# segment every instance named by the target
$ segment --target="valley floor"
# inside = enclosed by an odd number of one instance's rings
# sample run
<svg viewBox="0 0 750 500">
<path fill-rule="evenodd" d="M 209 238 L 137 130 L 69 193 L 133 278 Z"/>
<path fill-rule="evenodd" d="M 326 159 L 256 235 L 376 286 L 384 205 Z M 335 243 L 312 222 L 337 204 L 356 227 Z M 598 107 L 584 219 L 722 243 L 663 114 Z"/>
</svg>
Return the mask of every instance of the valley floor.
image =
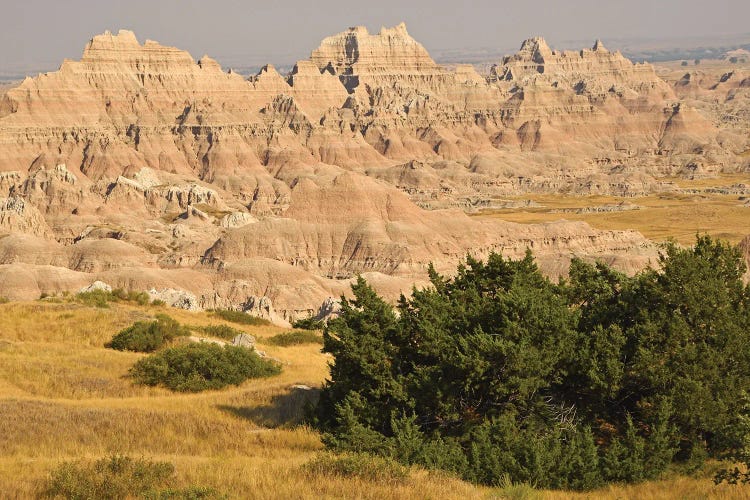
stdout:
<svg viewBox="0 0 750 500">
<path fill-rule="evenodd" d="M 531 195 L 521 198 L 517 201 L 532 201 L 535 205 L 527 208 L 486 211 L 478 213 L 476 217 L 496 217 L 510 222 L 527 223 L 540 223 L 560 220 L 583 221 L 598 229 L 609 230 L 637 230 L 650 239 L 658 242 L 673 239 L 679 243 L 687 245 L 694 243 L 696 233 L 707 234 L 736 244 L 750 233 L 750 174 L 720 176 L 716 178 L 691 181 L 673 179 L 679 190 L 642 197 L 585 196 L 545 195 Z M 626 209 L 612 209 L 619 204 Z M 734 194 L 725 194 L 731 190 Z"/>
<path fill-rule="evenodd" d="M 539 492 L 523 485 L 497 489 L 479 487 L 439 474 L 415 469 L 407 480 L 395 485 L 337 476 L 313 477 L 301 467 L 323 449 L 319 434 L 300 424 L 304 404 L 313 398 L 326 376 L 328 360 L 317 344 L 282 347 L 265 344 L 266 339 L 282 330 L 273 326 L 235 326 L 257 337 L 259 348 L 284 362 L 281 376 L 251 381 L 230 389 L 194 394 L 175 394 L 166 390 L 134 386 L 127 377 L 128 368 L 143 355 L 110 350 L 102 347 L 118 330 L 162 311 L 186 325 L 224 324 L 208 314 L 149 306 L 140 308 L 126 303 L 113 303 L 105 310 L 66 299 L 47 299 L 35 302 L 0 304 L 0 498 L 37 498 L 50 471 L 62 461 L 99 458 L 120 454 L 172 462 L 180 484 L 210 486 L 235 498 L 598 498 L 750 498 L 750 488 L 714 486 L 707 473 L 700 477 L 676 477 L 635 486 L 616 486 L 589 493 Z M 292 388 L 303 384 L 313 389 Z"/>
</svg>

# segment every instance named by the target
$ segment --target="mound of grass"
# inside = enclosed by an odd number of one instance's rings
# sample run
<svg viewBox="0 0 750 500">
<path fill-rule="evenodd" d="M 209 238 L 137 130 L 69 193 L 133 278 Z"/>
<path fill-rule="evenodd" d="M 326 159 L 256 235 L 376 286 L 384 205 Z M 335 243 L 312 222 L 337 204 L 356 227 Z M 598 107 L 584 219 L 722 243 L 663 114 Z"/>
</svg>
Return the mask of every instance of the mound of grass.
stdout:
<svg viewBox="0 0 750 500">
<path fill-rule="evenodd" d="M 80 462 L 65 462 L 52 471 L 45 490 L 45 496 L 82 499 L 125 498 L 136 495 L 141 496 L 165 484 L 174 474 L 174 466 L 167 462 L 154 462 L 142 459 L 134 459 L 124 456 L 113 456 L 108 458 L 98 460 L 92 464 L 87 464 Z"/>
<path fill-rule="evenodd" d="M 286 346 L 308 344 L 323 344 L 323 338 L 313 331 L 305 330 L 293 330 L 293 331 L 281 333 L 268 338 L 264 340 L 264 343 L 272 345 L 286 347 Z"/>
<path fill-rule="evenodd" d="M 152 494 L 145 495 L 148 500 L 226 500 L 228 496 L 220 493 L 216 490 L 212 488 L 199 486 L 193 486 L 186 488 L 170 488 L 158 491 Z"/>
<path fill-rule="evenodd" d="M 349 478 L 357 478 L 367 481 L 395 484 L 404 482 L 408 477 L 409 473 L 408 469 L 394 460 L 386 457 L 374 456 L 362 453 L 350 453 L 338 455 L 324 452 L 317 455 L 314 459 L 303 466 L 306 472 L 314 476 L 331 476 Z"/>
<path fill-rule="evenodd" d="M 180 489 L 174 487 L 172 483 L 175 469 L 171 463 L 144 459 L 134 459 L 127 456 L 116 455 L 91 463 L 81 462 L 64 462 L 52 471 L 42 495 L 52 498 L 66 498 L 84 500 L 139 498 L 158 499 L 213 499 L 226 498 L 213 489 L 196 486 Z"/>
<path fill-rule="evenodd" d="M 263 326 L 267 326 L 271 324 L 268 320 L 252 316 L 241 311 L 227 310 L 214 310 L 213 314 L 217 317 L 234 323 L 246 325 Z"/>
<path fill-rule="evenodd" d="M 229 340 L 233 339 L 238 335 L 246 333 L 242 331 L 225 325 L 210 325 L 206 326 L 191 327 L 192 330 L 198 331 L 208 336 Z"/>
<path fill-rule="evenodd" d="M 145 321 L 140 321 L 117 333 L 105 347 L 123 351 L 146 352 L 152 352 L 162 347 L 179 336 L 188 336 L 190 333 L 189 329 L 181 325 L 176 321 L 167 315 L 159 314 L 154 321 L 149 322 Z"/>
<path fill-rule="evenodd" d="M 229 385 L 237 385 L 250 378 L 266 377 L 280 373 L 281 367 L 276 363 L 262 358 L 252 350 L 243 347 L 227 346 L 223 347 L 212 343 L 195 343 L 166 349 L 140 360 L 131 368 L 130 373 L 136 383 L 152 386 L 164 386 L 174 391 L 187 392 L 199 392 L 204 390 L 219 389 Z"/>
<path fill-rule="evenodd" d="M 142 306 L 149 305 L 151 302 L 150 296 L 147 292 L 125 291 L 119 288 L 111 291 L 101 290 L 95 290 L 87 292 L 78 293 L 76 297 L 79 302 L 89 306 L 101 308 L 108 308 L 110 302 L 117 302 L 121 301 L 128 302 L 133 302 Z M 154 301 L 153 305 L 164 305 L 164 301 Z"/>
</svg>

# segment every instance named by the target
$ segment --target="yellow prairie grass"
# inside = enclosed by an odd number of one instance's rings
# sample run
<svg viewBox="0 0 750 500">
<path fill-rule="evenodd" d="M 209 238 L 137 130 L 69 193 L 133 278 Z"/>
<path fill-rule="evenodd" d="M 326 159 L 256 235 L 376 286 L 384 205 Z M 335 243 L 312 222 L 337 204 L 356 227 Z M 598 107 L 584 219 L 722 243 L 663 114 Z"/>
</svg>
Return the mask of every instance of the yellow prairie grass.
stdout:
<svg viewBox="0 0 750 500">
<path fill-rule="evenodd" d="M 264 344 L 264 340 L 284 330 L 277 327 L 230 325 L 256 337 L 260 348 L 283 363 L 282 374 L 270 378 L 250 380 L 237 387 L 194 394 L 173 393 L 164 389 L 135 386 L 127 376 L 129 367 L 144 355 L 110 350 L 103 347 L 114 333 L 138 320 L 150 318 L 161 311 L 188 325 L 228 324 L 207 314 L 118 303 L 102 310 L 65 300 L 0 304 L 0 498 L 37 498 L 51 470 L 64 461 L 97 459 L 118 453 L 174 463 L 178 484 L 208 486 L 236 498 L 352 498 L 375 499 L 448 498 L 500 498 L 515 494 L 509 490 L 478 487 L 443 474 L 413 469 L 406 480 L 394 484 L 333 475 L 316 478 L 302 466 L 323 450 L 320 434 L 301 424 L 305 404 L 313 402 L 326 375 L 329 357 L 321 353 L 319 345 L 312 344 L 283 347 Z M 584 495 L 556 492 L 536 492 L 543 498 L 668 498 L 670 493 L 702 496 L 739 497 L 742 489 L 715 488 L 709 479 L 679 478 L 636 486 L 614 487 Z"/>
</svg>

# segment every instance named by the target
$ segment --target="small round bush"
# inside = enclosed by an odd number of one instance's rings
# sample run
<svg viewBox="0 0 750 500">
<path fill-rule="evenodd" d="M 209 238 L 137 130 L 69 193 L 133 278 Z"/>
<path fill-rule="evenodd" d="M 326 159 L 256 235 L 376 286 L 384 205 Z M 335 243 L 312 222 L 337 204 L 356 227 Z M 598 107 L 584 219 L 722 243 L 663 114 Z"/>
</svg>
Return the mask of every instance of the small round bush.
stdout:
<svg viewBox="0 0 750 500">
<path fill-rule="evenodd" d="M 277 363 L 262 358 L 252 350 L 243 347 L 227 346 L 223 347 L 212 343 L 194 343 L 165 349 L 139 361 L 131 368 L 130 373 L 136 383 L 152 386 L 164 386 L 174 391 L 187 392 L 197 392 L 205 390 L 219 389 L 229 385 L 237 385 L 250 378 L 266 377 L 280 373 L 281 369 Z"/>
<path fill-rule="evenodd" d="M 109 308 L 109 302 L 113 301 L 114 297 L 111 292 L 99 289 L 98 289 L 87 292 L 82 292 L 77 294 L 76 297 L 78 301 L 90 307 L 105 308 Z"/>
<path fill-rule="evenodd" d="M 152 352 L 162 347 L 179 336 L 186 336 L 190 334 L 189 330 L 170 317 L 162 314 L 156 316 L 156 320 L 149 322 L 140 321 L 123 330 L 116 334 L 106 346 L 110 348 L 123 351 L 146 352 Z"/>
</svg>

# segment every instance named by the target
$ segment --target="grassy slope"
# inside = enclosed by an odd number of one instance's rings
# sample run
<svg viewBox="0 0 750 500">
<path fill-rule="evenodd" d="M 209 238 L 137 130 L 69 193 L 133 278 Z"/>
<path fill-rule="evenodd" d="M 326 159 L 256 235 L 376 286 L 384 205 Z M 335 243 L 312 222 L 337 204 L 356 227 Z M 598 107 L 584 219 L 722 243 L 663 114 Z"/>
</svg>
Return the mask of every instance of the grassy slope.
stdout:
<svg viewBox="0 0 750 500">
<path fill-rule="evenodd" d="M 407 482 L 396 487 L 354 479 L 309 477 L 299 468 L 323 448 L 318 434 L 298 424 L 303 403 L 311 396 L 308 392 L 290 389 L 295 383 L 319 387 L 327 373 L 327 359 L 315 344 L 283 347 L 264 345 L 264 339 L 283 330 L 275 327 L 232 326 L 255 335 L 262 349 L 285 363 L 281 376 L 247 382 L 235 388 L 198 394 L 174 394 L 162 389 L 134 387 L 126 377 L 127 369 L 142 355 L 108 350 L 101 347 L 116 331 L 140 319 L 165 311 L 183 324 L 202 325 L 223 323 L 205 314 L 113 303 L 109 309 L 98 309 L 78 304 L 45 302 L 0 304 L 0 498 L 34 498 L 47 472 L 62 460 L 103 457 L 115 452 L 174 462 L 180 482 L 212 486 L 237 498 L 486 498 L 499 496 L 504 491 L 480 488 L 437 474 L 415 470 Z M 743 490 L 724 487 L 716 489 L 708 479 L 679 478 L 626 488 L 614 487 L 584 496 L 590 498 L 697 498 L 712 494 L 729 498 L 741 495 Z M 503 490 L 516 497 L 531 493 L 527 487 Z M 542 496 L 565 499 L 571 495 L 552 491 Z"/>
</svg>

